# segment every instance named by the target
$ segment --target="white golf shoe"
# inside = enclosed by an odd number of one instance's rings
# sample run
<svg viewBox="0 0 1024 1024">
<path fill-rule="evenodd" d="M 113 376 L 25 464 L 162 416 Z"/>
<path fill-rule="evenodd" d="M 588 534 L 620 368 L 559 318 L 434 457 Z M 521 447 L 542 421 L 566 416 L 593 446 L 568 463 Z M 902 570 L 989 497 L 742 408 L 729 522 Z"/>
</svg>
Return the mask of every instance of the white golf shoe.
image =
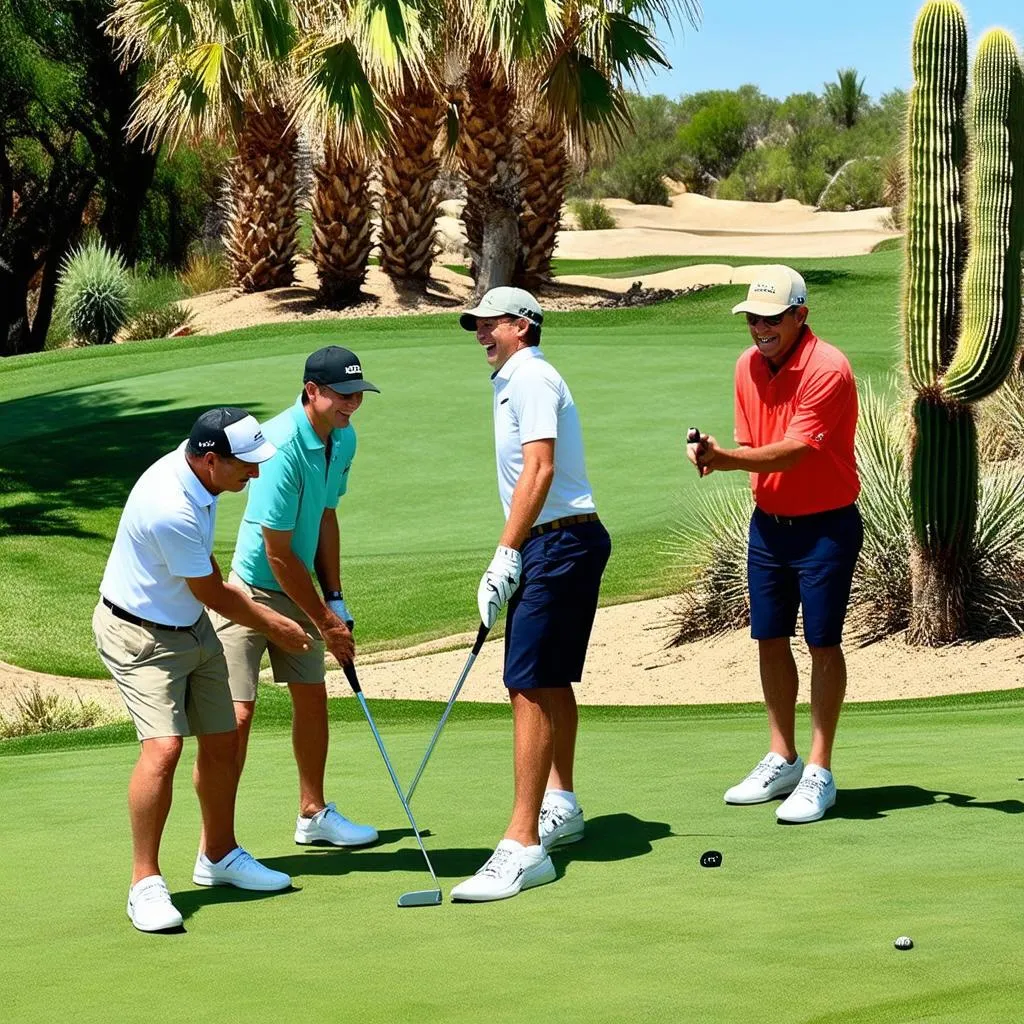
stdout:
<svg viewBox="0 0 1024 1024">
<path fill-rule="evenodd" d="M 779 821 L 787 823 L 808 823 L 819 820 L 836 803 L 836 789 L 834 779 L 830 771 L 816 764 L 808 763 L 794 792 L 776 809 L 776 816 Z"/>
<path fill-rule="evenodd" d="M 741 782 L 727 790 L 724 795 L 725 802 L 729 804 L 749 805 L 768 801 L 778 796 L 791 793 L 797 786 L 804 770 L 802 759 L 798 756 L 792 764 L 779 754 L 769 752 Z"/>
<path fill-rule="evenodd" d="M 291 876 L 264 866 L 241 847 L 237 847 L 218 862 L 211 862 L 204 853 L 200 853 L 196 860 L 193 878 L 194 884 L 207 886 L 230 885 L 244 890 L 263 891 L 278 891 L 288 888 L 291 884 Z"/>
<path fill-rule="evenodd" d="M 183 923 L 182 915 L 173 905 L 165 880 L 159 875 L 152 875 L 143 878 L 130 887 L 127 904 L 127 914 L 135 928 L 144 932 L 158 932 L 181 927 Z"/>
<path fill-rule="evenodd" d="M 540 812 L 538 825 L 541 844 L 546 851 L 580 841 L 584 836 L 585 828 L 583 810 L 574 800 L 572 806 L 563 798 L 546 793 Z"/>
<path fill-rule="evenodd" d="M 372 826 L 358 824 L 349 820 L 338 812 L 334 803 L 328 803 L 322 810 L 312 817 L 298 816 L 294 836 L 295 844 L 306 845 L 324 843 L 340 847 L 354 847 L 363 846 L 375 842 L 378 838 L 378 831 Z"/>
<path fill-rule="evenodd" d="M 452 901 L 482 902 L 510 898 L 522 890 L 550 882 L 556 879 L 556 873 L 553 863 L 542 845 L 524 846 L 515 840 L 503 839 L 499 843 L 494 853 L 476 874 L 454 887 L 451 892 Z"/>
</svg>

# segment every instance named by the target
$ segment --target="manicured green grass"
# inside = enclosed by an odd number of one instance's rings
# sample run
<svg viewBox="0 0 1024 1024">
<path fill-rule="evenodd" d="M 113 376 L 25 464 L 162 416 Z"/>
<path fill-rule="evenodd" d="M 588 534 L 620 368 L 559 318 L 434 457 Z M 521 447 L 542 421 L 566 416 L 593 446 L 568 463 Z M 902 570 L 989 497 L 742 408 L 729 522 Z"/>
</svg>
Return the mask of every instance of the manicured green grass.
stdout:
<svg viewBox="0 0 1024 1024">
<path fill-rule="evenodd" d="M 304 356 L 315 347 L 341 340 L 359 353 L 368 376 L 384 393 L 368 396 L 356 419 L 360 439 L 350 489 L 340 508 L 345 588 L 364 644 L 384 644 L 473 627 L 476 584 L 500 532 L 501 512 L 495 489 L 489 370 L 473 338 L 458 329 L 454 315 L 267 326 L 210 337 L 174 339 L 11 359 L 0 364 L 0 470 L 0 559 L 7 583 L 0 591 L 0 658 L 58 674 L 103 675 L 90 634 L 91 609 L 124 499 L 141 470 L 184 437 L 196 415 L 211 405 L 236 403 L 266 418 L 292 402 L 299 389 Z M 551 314 L 545 328 L 545 350 L 572 387 L 584 425 L 589 469 L 601 515 L 613 535 L 614 549 L 602 592 L 605 602 L 669 592 L 679 585 L 678 572 L 664 550 L 679 507 L 700 486 L 744 486 L 735 476 L 701 483 L 682 461 L 681 441 L 691 423 L 727 439 L 732 429 L 732 366 L 749 337 L 727 310 L 744 290 L 738 286 L 711 289 L 656 307 Z M 814 327 L 844 348 L 861 378 L 883 379 L 896 359 L 898 254 L 798 262 L 810 285 Z M 245 498 L 228 494 L 220 501 L 216 554 L 227 567 Z"/>
<path fill-rule="evenodd" d="M 1023 701 L 1020 691 L 971 702 L 853 711 L 844 718 L 837 753 L 840 802 L 825 821 L 806 827 L 779 827 L 774 805 L 726 808 L 720 793 L 763 752 L 763 712 L 752 710 L 609 709 L 583 718 L 578 785 L 589 823 L 586 841 L 554 855 L 560 880 L 504 903 L 398 910 L 397 895 L 430 882 L 365 723 L 348 716 L 334 725 L 330 795 L 354 819 L 374 822 L 383 834 L 379 845 L 357 852 L 293 847 L 294 769 L 288 734 L 274 727 L 254 735 L 238 808 L 239 838 L 268 864 L 293 874 L 295 891 L 269 896 L 195 887 L 189 882 L 199 823 L 183 762 L 161 862 L 187 933 L 152 937 L 133 931 L 124 914 L 129 856 L 124 794 L 135 745 L 0 758 L 0 869 L 5 885 L 3 1021 L 18 1024 L 48 1019 L 62 1006 L 78 1022 L 285 1021 L 308 1015 L 373 1022 L 680 1021 L 748 1022 L 772 1014 L 789 1022 L 1006 1022 L 1019 1016 L 1020 840 L 1019 720 Z M 459 705 L 417 793 L 414 807 L 445 894 L 483 861 L 501 833 L 510 803 L 508 707 L 493 707 L 479 720 L 471 705 Z M 438 710 L 389 719 L 384 701 L 375 706 L 400 779 L 409 779 Z M 707 848 L 723 852 L 722 868 L 702 870 L 697 861 Z M 899 953 L 891 943 L 901 933 L 914 937 L 915 950 Z"/>
</svg>

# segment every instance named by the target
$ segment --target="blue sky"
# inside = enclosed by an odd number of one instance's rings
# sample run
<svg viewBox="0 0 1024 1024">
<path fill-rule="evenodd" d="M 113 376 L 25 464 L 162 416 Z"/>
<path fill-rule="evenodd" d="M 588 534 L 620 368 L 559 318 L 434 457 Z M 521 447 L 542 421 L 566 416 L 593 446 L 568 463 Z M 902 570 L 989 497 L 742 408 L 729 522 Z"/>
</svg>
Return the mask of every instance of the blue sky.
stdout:
<svg viewBox="0 0 1024 1024">
<path fill-rule="evenodd" d="M 824 82 L 834 80 L 837 68 L 854 66 L 865 79 L 864 89 L 873 99 L 894 88 L 910 88 L 909 44 L 911 29 L 922 0 L 784 0 L 778 5 L 756 0 L 703 0 L 704 14 L 700 29 L 677 30 L 673 39 L 661 33 L 673 69 L 648 77 L 639 89 L 646 94 L 663 93 L 671 98 L 706 89 L 732 89 L 750 81 L 771 97 L 782 98 L 794 92 L 820 92 Z M 964 4 L 972 47 L 979 33 L 995 24 L 1010 30 L 1019 45 L 1024 43 L 1024 4 L 1017 0 L 975 0 Z"/>
</svg>

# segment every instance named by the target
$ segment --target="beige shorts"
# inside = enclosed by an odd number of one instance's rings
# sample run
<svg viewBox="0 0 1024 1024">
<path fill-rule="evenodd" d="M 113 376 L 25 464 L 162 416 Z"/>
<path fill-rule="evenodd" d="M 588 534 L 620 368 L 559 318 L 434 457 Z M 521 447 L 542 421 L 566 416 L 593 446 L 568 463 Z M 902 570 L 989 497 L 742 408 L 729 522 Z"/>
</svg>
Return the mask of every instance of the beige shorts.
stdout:
<svg viewBox="0 0 1024 1024">
<path fill-rule="evenodd" d="M 102 601 L 96 605 L 92 621 L 95 639 L 100 656 L 113 678 L 136 728 L 140 740 L 171 736 L 185 736 L 229 732 L 237 727 L 229 688 L 227 668 L 221 644 L 205 611 L 191 630 L 177 631 L 145 628 L 115 617 Z"/>
<path fill-rule="evenodd" d="M 268 607 L 300 624 L 309 636 L 310 650 L 300 654 L 288 652 L 270 642 L 264 634 L 226 619 L 216 613 L 212 614 L 213 623 L 223 647 L 227 665 L 230 691 L 233 701 L 256 701 L 258 677 L 264 652 L 268 652 L 275 683 L 320 684 L 325 680 L 324 644 L 317 628 L 297 604 L 283 592 L 250 586 L 232 570 L 228 582 L 245 592 L 255 603 Z"/>
</svg>

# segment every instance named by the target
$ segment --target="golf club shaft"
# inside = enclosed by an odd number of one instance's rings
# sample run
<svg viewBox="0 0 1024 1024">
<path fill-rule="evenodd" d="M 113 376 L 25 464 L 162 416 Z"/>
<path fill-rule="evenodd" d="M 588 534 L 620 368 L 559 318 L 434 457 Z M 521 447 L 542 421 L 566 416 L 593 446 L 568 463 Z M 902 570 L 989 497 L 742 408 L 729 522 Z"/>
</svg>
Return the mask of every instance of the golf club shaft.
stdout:
<svg viewBox="0 0 1024 1024">
<path fill-rule="evenodd" d="M 473 664 L 481 649 L 488 632 L 488 628 L 481 622 L 476 640 L 450 696 L 445 709 L 436 727 L 416 773 L 406 794 L 406 800 L 411 802 L 412 797 L 450 713 Z"/>
<path fill-rule="evenodd" d="M 441 888 L 431 863 L 409 805 L 404 795 L 399 781 L 394 771 L 380 735 L 361 689 L 354 665 L 350 662 L 342 666 L 347 679 L 359 702 L 388 771 L 392 782 L 411 826 L 416 840 L 436 887 Z"/>
</svg>

